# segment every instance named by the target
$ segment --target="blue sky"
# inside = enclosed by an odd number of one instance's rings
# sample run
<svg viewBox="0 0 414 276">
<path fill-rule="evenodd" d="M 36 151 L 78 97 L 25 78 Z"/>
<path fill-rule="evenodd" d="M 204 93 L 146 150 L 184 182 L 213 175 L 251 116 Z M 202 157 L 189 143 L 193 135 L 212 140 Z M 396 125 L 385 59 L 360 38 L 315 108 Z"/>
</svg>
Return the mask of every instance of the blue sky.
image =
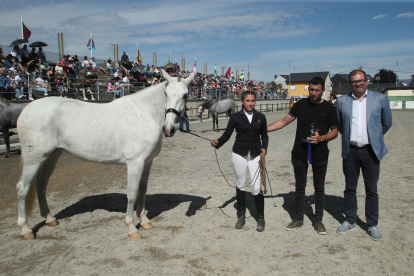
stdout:
<svg viewBox="0 0 414 276">
<path fill-rule="evenodd" d="M 118 44 L 120 56 L 125 49 L 131 60 L 136 58 L 135 48 L 138 42 L 144 64 L 152 64 L 152 53 L 157 52 L 159 67 L 166 63 L 170 51 L 174 62 L 181 64 L 181 56 L 186 59 L 186 69 L 192 70 L 195 58 L 197 58 L 197 71 L 204 72 L 204 63 L 207 63 L 208 73 L 213 73 L 215 61 L 218 73 L 232 65 L 232 71 L 245 69 L 245 77 L 249 68 L 251 79 L 267 81 L 273 80 L 275 75 L 302 72 L 329 71 L 332 76 L 337 73 L 346 73 L 360 66 L 373 75 L 381 68 L 396 70 L 400 79 L 408 79 L 414 72 L 414 1 L 377 1 L 373 2 L 359 1 L 288 1 L 133 1 L 70 1 L 36 1 L 2 0 L 0 12 L 0 43 L 6 46 L 17 38 L 21 38 L 20 15 L 32 34 L 30 42 L 43 41 L 49 44 L 45 51 L 58 52 L 57 33 L 64 33 L 64 48 L 66 54 L 90 55 L 86 46 L 91 32 L 96 45 L 95 58 L 106 59 L 113 56 L 113 44 Z"/>
</svg>

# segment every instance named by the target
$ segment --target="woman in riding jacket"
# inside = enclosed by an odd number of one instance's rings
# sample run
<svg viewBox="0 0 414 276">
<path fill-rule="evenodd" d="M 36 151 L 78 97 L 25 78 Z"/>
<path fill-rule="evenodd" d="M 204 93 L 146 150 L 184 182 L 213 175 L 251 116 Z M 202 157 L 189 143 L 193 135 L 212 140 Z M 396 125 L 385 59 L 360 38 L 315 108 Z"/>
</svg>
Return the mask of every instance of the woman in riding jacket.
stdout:
<svg viewBox="0 0 414 276">
<path fill-rule="evenodd" d="M 254 198 L 258 216 L 256 230 L 261 232 L 265 229 L 264 212 L 264 198 L 261 190 L 261 179 L 259 165 L 261 151 L 266 154 L 268 143 L 267 126 L 266 117 L 254 109 L 256 101 L 256 94 L 252 91 L 247 91 L 242 93 L 241 100 L 243 107 L 241 111 L 235 113 L 231 116 L 225 131 L 219 139 L 210 141 L 213 147 L 219 148 L 228 141 L 232 134 L 234 129 L 236 130 L 236 139 L 233 148 L 232 157 L 232 161 L 236 179 L 236 194 L 238 210 L 237 215 L 238 219 L 235 228 L 242 229 L 245 223 L 246 206 L 245 201 L 246 171 L 249 169 L 252 191 Z"/>
</svg>

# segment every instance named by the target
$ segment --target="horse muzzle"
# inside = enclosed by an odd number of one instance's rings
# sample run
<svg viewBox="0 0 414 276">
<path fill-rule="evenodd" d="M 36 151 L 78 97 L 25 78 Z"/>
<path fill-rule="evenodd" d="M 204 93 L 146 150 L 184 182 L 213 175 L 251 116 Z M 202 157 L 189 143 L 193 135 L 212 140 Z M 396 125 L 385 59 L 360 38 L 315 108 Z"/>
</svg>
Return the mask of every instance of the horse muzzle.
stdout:
<svg viewBox="0 0 414 276">
<path fill-rule="evenodd" d="M 176 125 L 169 126 L 165 126 L 164 124 L 163 128 L 163 132 L 165 137 L 173 137 L 177 129 L 175 126 Z"/>
</svg>

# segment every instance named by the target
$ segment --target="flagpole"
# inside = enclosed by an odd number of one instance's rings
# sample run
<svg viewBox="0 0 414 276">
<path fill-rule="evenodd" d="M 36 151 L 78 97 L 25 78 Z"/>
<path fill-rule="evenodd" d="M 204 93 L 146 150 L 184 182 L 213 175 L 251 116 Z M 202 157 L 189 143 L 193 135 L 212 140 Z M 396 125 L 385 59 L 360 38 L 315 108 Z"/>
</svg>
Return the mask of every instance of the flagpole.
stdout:
<svg viewBox="0 0 414 276">
<path fill-rule="evenodd" d="M 93 44 L 92 39 L 92 33 L 90 33 L 90 43 L 91 55 L 91 59 L 92 57 Z"/>
<path fill-rule="evenodd" d="M 21 27 L 22 35 L 22 39 L 24 39 L 23 26 L 22 19 L 22 15 L 21 17 Z"/>
</svg>

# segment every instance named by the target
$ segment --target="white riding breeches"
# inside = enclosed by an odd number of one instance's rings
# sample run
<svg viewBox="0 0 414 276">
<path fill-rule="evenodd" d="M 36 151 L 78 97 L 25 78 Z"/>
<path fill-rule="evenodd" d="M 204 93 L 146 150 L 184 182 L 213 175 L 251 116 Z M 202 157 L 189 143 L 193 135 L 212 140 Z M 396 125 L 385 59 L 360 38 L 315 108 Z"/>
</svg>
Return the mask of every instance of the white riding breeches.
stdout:
<svg viewBox="0 0 414 276">
<path fill-rule="evenodd" d="M 249 169 L 250 179 L 252 180 L 251 185 L 253 195 L 257 195 L 260 191 L 261 181 L 261 172 L 259 168 L 260 155 L 254 158 L 250 156 L 250 151 L 247 156 L 241 156 L 233 152 L 232 153 L 232 162 L 236 178 L 236 185 L 240 190 L 245 191 L 246 182 L 246 178 L 247 168 Z M 254 176 L 254 180 L 251 179 L 253 179 Z"/>
</svg>

